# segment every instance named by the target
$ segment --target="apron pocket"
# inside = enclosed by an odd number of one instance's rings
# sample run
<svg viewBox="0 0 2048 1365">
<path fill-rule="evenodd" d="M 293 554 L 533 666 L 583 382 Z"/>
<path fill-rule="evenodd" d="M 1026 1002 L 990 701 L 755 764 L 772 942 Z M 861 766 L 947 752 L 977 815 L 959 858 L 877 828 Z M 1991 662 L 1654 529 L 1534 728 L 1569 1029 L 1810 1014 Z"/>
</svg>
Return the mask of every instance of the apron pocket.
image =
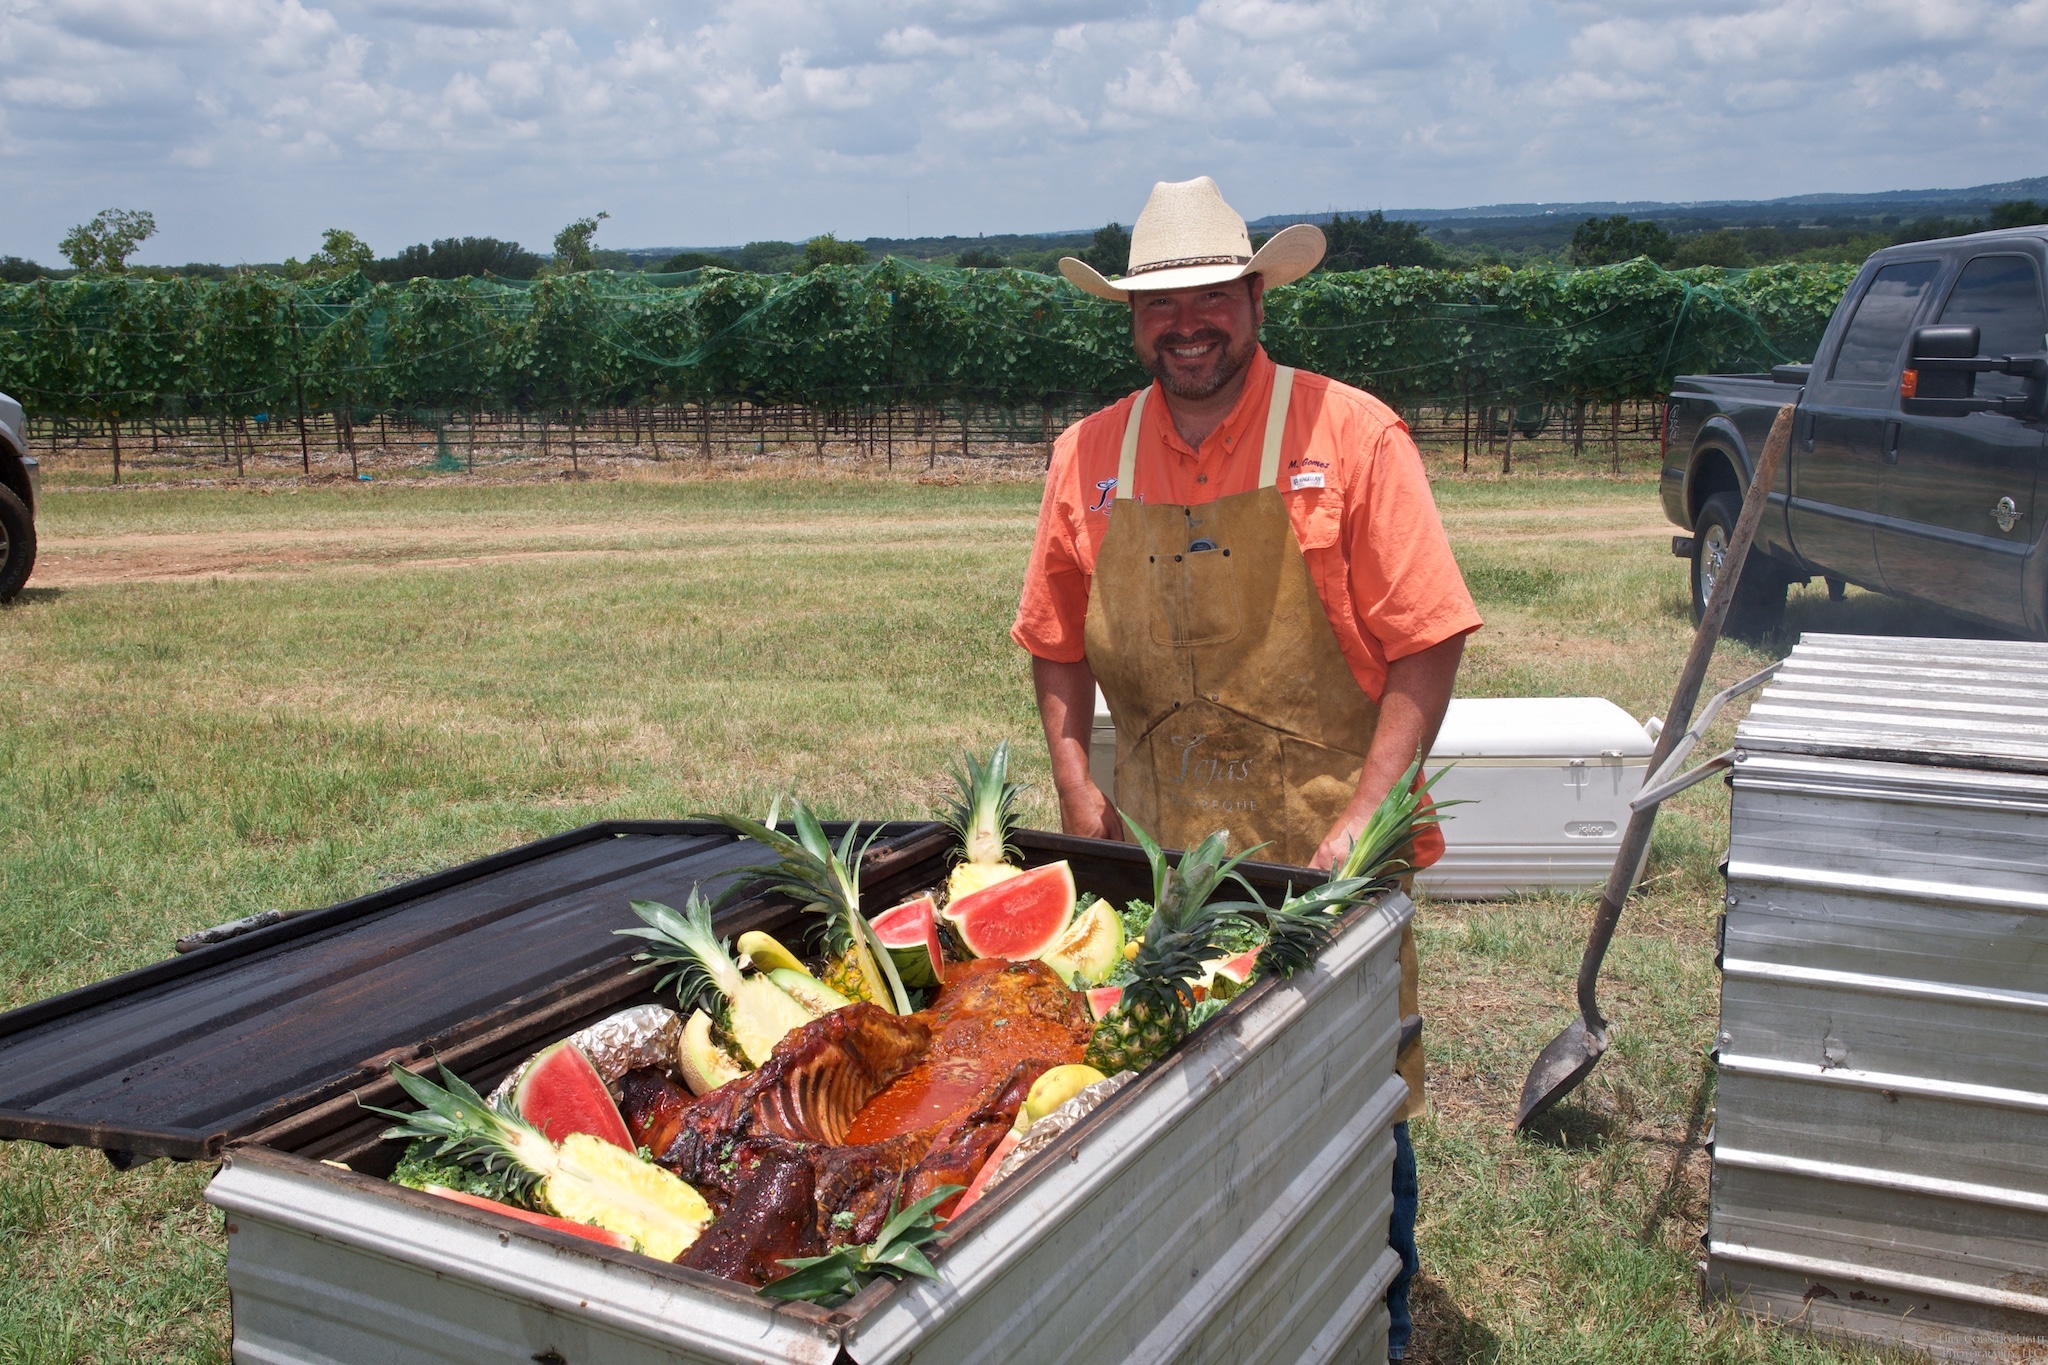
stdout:
<svg viewBox="0 0 2048 1365">
<path fill-rule="evenodd" d="M 1182 647 L 1208 646 L 1228 643 L 1239 635 L 1241 616 L 1235 567 L 1227 549 L 1192 552 L 1160 553 L 1152 556 L 1153 586 L 1161 607 L 1152 613 L 1153 643 Z M 1175 635 L 1175 623 L 1179 621 L 1182 634 Z"/>
</svg>

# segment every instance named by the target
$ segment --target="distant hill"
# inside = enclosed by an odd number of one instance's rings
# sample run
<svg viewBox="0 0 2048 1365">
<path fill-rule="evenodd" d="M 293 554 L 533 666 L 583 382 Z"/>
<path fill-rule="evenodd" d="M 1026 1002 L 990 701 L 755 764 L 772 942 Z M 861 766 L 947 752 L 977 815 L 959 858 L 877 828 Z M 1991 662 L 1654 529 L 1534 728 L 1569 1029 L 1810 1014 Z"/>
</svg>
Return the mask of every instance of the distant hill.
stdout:
<svg viewBox="0 0 2048 1365">
<path fill-rule="evenodd" d="M 1775 224 L 1804 217 L 1798 210 L 1816 209 L 1863 218 L 1891 215 L 1978 214 L 1996 203 L 2023 199 L 2048 200 L 2048 175 L 1962 189 L 1901 190 L 1859 194 L 1817 193 L 1769 200 L 1653 201 L 1598 201 L 1498 204 L 1449 209 L 1382 209 L 1385 218 L 1417 221 L 1480 220 L 1550 217 L 1576 222 L 1588 217 L 1620 214 L 1642 219 L 1686 221 L 1703 219 L 1726 223 L 1756 221 Z M 1296 222 L 1325 223 L 1339 212 L 1358 217 L 1370 210 L 1360 209 L 1266 216 L 1250 222 L 1251 228 L 1270 230 Z"/>
</svg>

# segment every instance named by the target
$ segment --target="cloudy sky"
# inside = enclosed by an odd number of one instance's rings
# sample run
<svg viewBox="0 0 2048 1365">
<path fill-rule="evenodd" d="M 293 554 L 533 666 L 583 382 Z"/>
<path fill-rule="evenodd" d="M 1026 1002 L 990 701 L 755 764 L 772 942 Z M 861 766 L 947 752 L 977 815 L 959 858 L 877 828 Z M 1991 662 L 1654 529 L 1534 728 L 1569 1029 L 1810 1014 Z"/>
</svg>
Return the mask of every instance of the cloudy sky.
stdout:
<svg viewBox="0 0 2048 1365">
<path fill-rule="evenodd" d="M 1813 191 L 1960 186 L 2048 173 L 2048 0 L 1690 0 L 873 0 L 861 5 L 800 0 L 0 0 L 0 251 L 54 262 L 64 228 L 107 206 L 151 209 L 162 229 L 143 260 L 273 260 L 315 249 L 322 227 L 353 228 L 382 253 L 437 235 L 497 235 L 543 248 L 565 220 L 608 209 L 600 246 L 713 245 L 753 239 L 1053 230 L 1131 219 L 1152 180 L 1211 173 L 1246 216 L 1328 208 L 1451 206 L 1525 200 L 1749 198 Z"/>
</svg>

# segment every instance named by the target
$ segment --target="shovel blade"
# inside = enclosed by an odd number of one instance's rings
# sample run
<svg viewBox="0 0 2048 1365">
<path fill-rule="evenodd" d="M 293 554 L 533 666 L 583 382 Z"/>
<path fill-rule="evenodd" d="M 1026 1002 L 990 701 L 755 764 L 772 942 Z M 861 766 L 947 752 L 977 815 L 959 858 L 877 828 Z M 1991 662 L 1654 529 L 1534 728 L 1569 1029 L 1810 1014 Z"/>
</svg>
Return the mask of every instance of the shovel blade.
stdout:
<svg viewBox="0 0 2048 1365">
<path fill-rule="evenodd" d="M 1570 1092 L 1590 1073 L 1609 1045 L 1605 1030 L 1589 1030 L 1582 1015 L 1549 1043 L 1532 1066 L 1523 1086 L 1515 1124 L 1516 1131 L 1525 1130 L 1530 1123 Z"/>
</svg>

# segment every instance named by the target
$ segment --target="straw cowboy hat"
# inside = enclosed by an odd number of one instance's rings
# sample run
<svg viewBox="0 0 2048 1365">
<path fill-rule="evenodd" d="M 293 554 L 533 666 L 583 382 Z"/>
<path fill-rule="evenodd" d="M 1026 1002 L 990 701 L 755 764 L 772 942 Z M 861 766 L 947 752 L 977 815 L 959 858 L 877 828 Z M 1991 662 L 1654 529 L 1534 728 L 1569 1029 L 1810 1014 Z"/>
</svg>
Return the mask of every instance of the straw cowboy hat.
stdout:
<svg viewBox="0 0 2048 1365">
<path fill-rule="evenodd" d="M 1244 218 L 1226 203 L 1213 180 L 1204 176 L 1183 182 L 1158 182 L 1133 226 L 1127 274 L 1112 282 L 1079 258 L 1067 257 L 1058 262 L 1061 273 L 1081 290 L 1102 298 L 1124 302 L 1135 292 L 1194 288 L 1235 280 L 1254 273 L 1263 275 L 1268 287 L 1288 283 L 1310 273 L 1326 254 L 1325 235 L 1314 225 L 1298 224 L 1282 229 L 1254 254 Z"/>
</svg>

